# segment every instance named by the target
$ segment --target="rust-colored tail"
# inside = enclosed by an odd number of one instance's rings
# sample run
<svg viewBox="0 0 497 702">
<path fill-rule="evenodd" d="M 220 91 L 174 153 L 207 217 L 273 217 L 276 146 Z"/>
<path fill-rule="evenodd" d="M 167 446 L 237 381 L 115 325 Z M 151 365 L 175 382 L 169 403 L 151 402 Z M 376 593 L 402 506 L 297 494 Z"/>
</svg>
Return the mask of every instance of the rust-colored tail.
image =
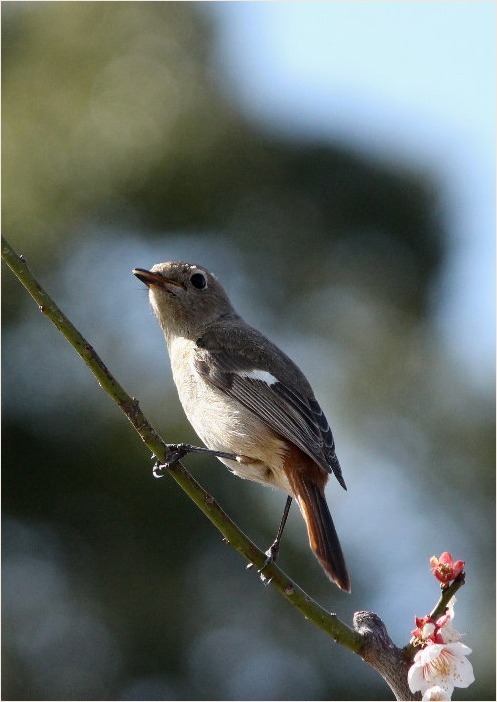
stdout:
<svg viewBox="0 0 497 702">
<path fill-rule="evenodd" d="M 335 528 L 324 494 L 324 484 L 327 478 L 316 479 L 316 464 L 313 463 L 311 471 L 299 470 L 286 470 L 293 493 L 298 503 L 307 526 L 310 546 L 330 579 L 341 589 L 347 592 L 351 591 L 350 581 L 340 543 Z"/>
</svg>

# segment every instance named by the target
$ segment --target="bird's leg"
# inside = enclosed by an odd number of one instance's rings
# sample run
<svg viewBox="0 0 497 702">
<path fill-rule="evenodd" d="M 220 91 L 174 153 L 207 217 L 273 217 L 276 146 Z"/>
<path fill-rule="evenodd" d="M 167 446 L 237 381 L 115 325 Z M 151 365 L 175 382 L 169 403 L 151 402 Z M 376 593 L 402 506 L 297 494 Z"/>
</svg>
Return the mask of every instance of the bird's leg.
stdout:
<svg viewBox="0 0 497 702">
<path fill-rule="evenodd" d="M 183 443 L 178 444 L 167 444 L 168 453 L 166 462 L 161 464 L 157 460 L 153 469 L 153 474 L 155 478 L 163 477 L 165 471 L 173 466 L 182 458 L 189 453 L 199 453 L 237 461 L 238 457 L 237 455 L 220 451 L 212 450 Z"/>
<path fill-rule="evenodd" d="M 280 542 L 287 520 L 292 501 L 292 497 L 288 495 L 283 514 L 275 539 L 269 548 L 265 553 L 267 557 L 263 565 L 258 571 L 261 576 L 263 571 L 269 563 L 276 561 L 279 552 Z"/>
</svg>

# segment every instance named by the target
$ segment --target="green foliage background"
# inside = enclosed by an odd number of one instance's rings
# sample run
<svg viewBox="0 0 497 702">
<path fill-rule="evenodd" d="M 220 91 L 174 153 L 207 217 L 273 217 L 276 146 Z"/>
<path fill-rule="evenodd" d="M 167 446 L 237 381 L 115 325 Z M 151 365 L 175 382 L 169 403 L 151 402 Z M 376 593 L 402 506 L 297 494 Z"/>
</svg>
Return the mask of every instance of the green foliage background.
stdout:
<svg viewBox="0 0 497 702">
<path fill-rule="evenodd" d="M 3 2 L 3 230 L 74 323 L 83 332 L 168 441 L 196 441 L 177 402 L 162 339 L 142 290 L 129 269 L 172 259 L 194 260 L 216 271 L 247 320 L 264 330 L 304 368 L 331 422 L 349 491 L 330 485 L 329 496 L 351 572 L 354 593 L 350 598 L 331 588 L 309 551 L 300 515 L 293 512 L 280 563 L 314 597 L 346 620 L 359 608 L 379 612 L 399 646 L 407 642 L 414 617 L 428 612 L 438 595 L 427 569 L 428 557 L 447 549 L 467 561 L 468 581 L 459 595 L 457 628 L 467 630 L 477 682 L 464 693 L 466 699 L 494 699 L 494 504 L 494 416 L 492 391 L 473 386 L 436 334 L 430 302 L 446 257 L 447 235 L 438 185 L 422 170 L 367 158 L 344 144 L 291 138 L 263 131 L 240 112 L 214 63 L 215 25 L 200 4 L 168 2 Z M 385 685 L 357 658 L 333 645 L 261 584 L 170 480 L 153 481 L 149 454 L 61 337 L 43 318 L 11 275 L 3 271 L 3 699 L 386 699 Z M 285 497 L 233 478 L 218 463 L 191 457 L 187 462 L 201 482 L 261 547 L 271 543 Z"/>
</svg>

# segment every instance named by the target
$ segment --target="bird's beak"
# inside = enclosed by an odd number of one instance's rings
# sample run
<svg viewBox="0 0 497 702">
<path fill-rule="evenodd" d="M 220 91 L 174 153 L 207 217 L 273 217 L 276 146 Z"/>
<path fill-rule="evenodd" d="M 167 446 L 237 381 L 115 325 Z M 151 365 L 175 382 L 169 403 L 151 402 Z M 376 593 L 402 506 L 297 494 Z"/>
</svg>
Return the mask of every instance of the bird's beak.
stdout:
<svg viewBox="0 0 497 702">
<path fill-rule="evenodd" d="M 157 272 L 149 271 L 145 269 L 135 268 L 131 272 L 148 287 L 152 285 L 156 285 L 167 289 L 167 286 L 174 286 L 182 288 L 185 287 L 180 282 L 170 279 Z"/>
</svg>

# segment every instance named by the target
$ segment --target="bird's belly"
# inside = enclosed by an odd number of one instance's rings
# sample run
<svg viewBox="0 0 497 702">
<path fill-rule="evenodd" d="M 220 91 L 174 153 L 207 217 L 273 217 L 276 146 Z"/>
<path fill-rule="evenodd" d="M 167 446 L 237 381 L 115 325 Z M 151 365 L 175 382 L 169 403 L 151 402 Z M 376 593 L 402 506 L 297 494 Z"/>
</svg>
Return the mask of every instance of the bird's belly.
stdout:
<svg viewBox="0 0 497 702">
<path fill-rule="evenodd" d="M 183 408 L 187 417 L 197 434 L 208 448 L 237 455 L 239 460 L 220 459 L 229 469 L 240 477 L 278 487 L 290 493 L 290 487 L 283 468 L 284 457 L 286 450 L 286 443 L 251 411 L 199 375 L 193 365 L 187 362 L 172 364 L 173 376 Z"/>
<path fill-rule="evenodd" d="M 234 400 L 221 396 L 221 391 L 215 390 L 208 393 L 209 401 L 183 404 L 187 417 L 200 438 L 209 449 L 235 454 L 239 460 L 220 459 L 231 471 L 240 477 L 283 489 L 290 493 L 290 488 L 283 469 L 285 443 L 253 413 Z M 207 395 L 202 393 L 203 399 Z"/>
</svg>

